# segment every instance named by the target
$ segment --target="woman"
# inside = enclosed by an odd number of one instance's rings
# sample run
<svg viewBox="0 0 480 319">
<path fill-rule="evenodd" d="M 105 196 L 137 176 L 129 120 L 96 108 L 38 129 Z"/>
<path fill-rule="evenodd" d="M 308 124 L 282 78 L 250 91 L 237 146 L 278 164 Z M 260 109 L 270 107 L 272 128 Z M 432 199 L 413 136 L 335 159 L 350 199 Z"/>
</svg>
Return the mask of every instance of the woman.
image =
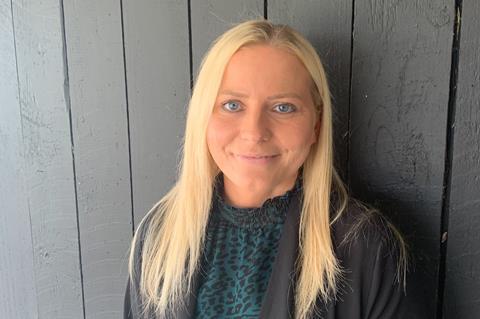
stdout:
<svg viewBox="0 0 480 319">
<path fill-rule="evenodd" d="M 264 21 L 247 21 L 229 30 L 219 37 L 203 60 L 189 106 L 181 166 L 177 183 L 152 209 L 141 222 L 133 239 L 129 267 L 130 274 L 125 301 L 125 318 L 397 318 L 405 282 L 406 268 L 406 252 L 403 240 L 394 227 L 375 211 L 350 198 L 333 165 L 331 100 L 325 73 L 319 58 L 311 44 L 291 28 Z"/>
</svg>

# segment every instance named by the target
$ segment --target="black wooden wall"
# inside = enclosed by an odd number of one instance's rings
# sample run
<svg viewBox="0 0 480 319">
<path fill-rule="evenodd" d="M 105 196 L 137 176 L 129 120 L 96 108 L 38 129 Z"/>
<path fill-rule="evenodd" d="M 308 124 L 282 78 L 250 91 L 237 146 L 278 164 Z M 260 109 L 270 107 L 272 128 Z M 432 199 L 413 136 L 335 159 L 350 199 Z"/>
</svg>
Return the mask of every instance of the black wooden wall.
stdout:
<svg viewBox="0 0 480 319">
<path fill-rule="evenodd" d="M 415 261 L 411 282 L 419 288 L 407 290 L 409 302 L 424 301 L 428 313 L 409 318 L 480 318 L 480 23 L 480 2 L 476 0 L 197 0 L 86 0 L 82 1 L 64 0 L 22 1 L 0 0 L 0 267 L 0 318 L 117 318 L 121 316 L 126 270 L 126 254 L 133 230 L 145 213 L 172 186 L 183 129 L 185 108 L 200 60 L 212 40 L 233 24 L 254 17 L 292 25 L 314 44 L 325 64 L 333 94 L 335 113 L 335 147 L 337 164 L 354 195 L 381 208 L 404 233 Z"/>
</svg>

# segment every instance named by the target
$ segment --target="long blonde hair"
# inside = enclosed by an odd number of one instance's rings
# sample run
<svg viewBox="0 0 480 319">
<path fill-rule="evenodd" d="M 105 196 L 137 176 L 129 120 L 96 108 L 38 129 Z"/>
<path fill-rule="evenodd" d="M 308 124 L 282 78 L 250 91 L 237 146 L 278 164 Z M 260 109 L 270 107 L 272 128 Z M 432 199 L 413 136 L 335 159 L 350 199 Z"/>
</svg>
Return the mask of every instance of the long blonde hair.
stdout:
<svg viewBox="0 0 480 319">
<path fill-rule="evenodd" d="M 324 69 L 316 51 L 306 39 L 290 27 L 283 25 L 276 25 L 264 20 L 252 20 L 240 24 L 227 31 L 216 40 L 202 62 L 189 105 L 183 147 L 183 153 L 177 183 L 151 210 L 141 222 L 133 239 L 129 262 L 130 277 L 135 278 L 134 250 L 139 234 L 138 230 L 149 219 L 143 244 L 140 283 L 140 291 L 146 309 L 152 307 L 157 314 L 162 315 L 169 309 L 173 309 L 181 304 L 183 295 L 190 292 L 193 277 L 199 262 L 212 200 L 214 180 L 219 171 L 209 152 L 206 142 L 206 129 L 226 65 L 234 53 L 243 46 L 254 44 L 265 44 L 288 50 L 296 55 L 310 74 L 315 85 L 312 91 L 317 113 L 321 121 L 318 142 L 314 144 L 303 166 L 303 193 L 299 234 L 299 253 L 297 264 L 300 270 L 295 293 L 295 318 L 306 318 L 314 309 L 317 298 L 327 301 L 336 295 L 341 274 L 341 268 L 333 250 L 330 226 L 345 209 L 348 199 L 348 194 L 334 167 L 333 158 L 332 115 L 331 98 Z M 332 189 L 338 194 L 339 204 L 331 216 L 330 198 Z"/>
</svg>

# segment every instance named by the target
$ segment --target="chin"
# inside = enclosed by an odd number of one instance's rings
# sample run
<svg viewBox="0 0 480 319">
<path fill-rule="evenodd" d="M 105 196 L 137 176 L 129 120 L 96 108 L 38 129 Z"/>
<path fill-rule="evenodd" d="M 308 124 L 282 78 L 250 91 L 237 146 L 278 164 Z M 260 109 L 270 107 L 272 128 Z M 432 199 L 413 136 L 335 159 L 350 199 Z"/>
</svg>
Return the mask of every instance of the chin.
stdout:
<svg viewBox="0 0 480 319">
<path fill-rule="evenodd" d="M 234 176 L 230 175 L 225 175 L 229 178 L 231 182 L 235 184 L 240 187 L 250 187 L 256 185 L 268 185 L 272 183 L 273 178 L 268 174 L 255 173 L 239 174 L 236 172 L 238 174 L 234 174 Z"/>
</svg>

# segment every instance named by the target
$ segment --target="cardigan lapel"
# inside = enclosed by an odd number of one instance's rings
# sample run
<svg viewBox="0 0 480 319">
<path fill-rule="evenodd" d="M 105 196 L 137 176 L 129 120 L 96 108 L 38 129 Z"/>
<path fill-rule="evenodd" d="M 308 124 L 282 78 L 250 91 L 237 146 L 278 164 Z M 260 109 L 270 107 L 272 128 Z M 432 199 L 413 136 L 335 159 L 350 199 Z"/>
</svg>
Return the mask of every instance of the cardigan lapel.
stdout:
<svg viewBox="0 0 480 319">
<path fill-rule="evenodd" d="M 194 275 L 192 282 L 192 286 L 189 294 L 186 295 L 184 301 L 184 305 L 178 309 L 176 313 L 174 313 L 170 316 L 167 316 L 168 319 L 189 319 L 194 318 L 195 311 L 196 307 L 196 296 L 199 286 L 199 277 L 200 275 L 198 267 Z"/>
<path fill-rule="evenodd" d="M 298 193 L 293 196 L 288 209 L 286 218 L 281 237 L 278 245 L 278 252 L 273 265 L 272 271 L 262 305 L 259 318 L 262 319 L 282 319 L 293 318 L 294 312 L 294 284 L 296 280 L 295 271 L 295 262 L 297 257 L 298 251 L 299 221 L 300 217 L 299 208 L 299 198 Z"/>
</svg>

